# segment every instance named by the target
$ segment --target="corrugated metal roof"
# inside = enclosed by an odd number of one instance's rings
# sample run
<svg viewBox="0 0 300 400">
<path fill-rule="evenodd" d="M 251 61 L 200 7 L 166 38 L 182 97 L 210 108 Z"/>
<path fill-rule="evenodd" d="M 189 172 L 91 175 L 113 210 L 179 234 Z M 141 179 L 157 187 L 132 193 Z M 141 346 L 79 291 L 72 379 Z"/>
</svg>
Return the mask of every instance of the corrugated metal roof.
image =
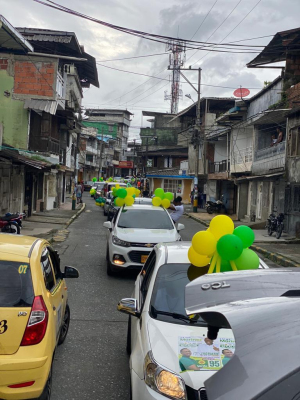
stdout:
<svg viewBox="0 0 300 400">
<path fill-rule="evenodd" d="M 0 14 L 0 46 L 1 50 L 13 51 L 17 52 L 19 51 L 26 52 L 30 52 L 34 50 L 30 43 Z"/>
<path fill-rule="evenodd" d="M 34 160 L 34 159 L 21 155 L 15 150 L 6 149 L 0 151 L 1 156 L 9 159 L 16 163 L 23 164 L 27 165 L 36 169 L 42 170 L 43 169 L 50 169 L 52 164 L 45 161 Z"/>
<path fill-rule="evenodd" d="M 278 62 L 285 61 L 288 53 L 291 54 L 300 54 L 300 28 L 296 28 L 291 30 L 283 31 L 276 33 L 275 35 L 268 45 L 264 48 L 260 54 L 247 64 L 247 68 L 254 68 L 263 65 Z"/>
<path fill-rule="evenodd" d="M 24 105 L 24 109 L 31 109 L 37 111 L 42 111 L 55 115 L 57 110 L 58 105 L 57 101 L 48 100 L 30 99 L 26 99 Z"/>
</svg>

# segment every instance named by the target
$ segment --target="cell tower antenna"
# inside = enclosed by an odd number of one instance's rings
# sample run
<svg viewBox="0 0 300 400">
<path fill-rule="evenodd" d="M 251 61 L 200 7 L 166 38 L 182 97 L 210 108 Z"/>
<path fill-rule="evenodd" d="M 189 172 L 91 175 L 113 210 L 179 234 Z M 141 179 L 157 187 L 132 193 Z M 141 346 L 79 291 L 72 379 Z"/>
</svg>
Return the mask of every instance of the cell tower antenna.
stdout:
<svg viewBox="0 0 300 400">
<path fill-rule="evenodd" d="M 171 104 L 171 114 L 177 114 L 178 112 L 179 99 L 182 98 L 182 92 L 180 84 L 180 68 L 184 65 L 186 54 L 185 55 L 186 47 L 185 42 L 178 40 L 171 40 L 167 42 L 166 51 L 170 52 L 169 59 L 169 64 L 168 69 L 172 70 L 171 91 L 170 95 L 165 91 L 164 100 L 170 100 Z"/>
</svg>

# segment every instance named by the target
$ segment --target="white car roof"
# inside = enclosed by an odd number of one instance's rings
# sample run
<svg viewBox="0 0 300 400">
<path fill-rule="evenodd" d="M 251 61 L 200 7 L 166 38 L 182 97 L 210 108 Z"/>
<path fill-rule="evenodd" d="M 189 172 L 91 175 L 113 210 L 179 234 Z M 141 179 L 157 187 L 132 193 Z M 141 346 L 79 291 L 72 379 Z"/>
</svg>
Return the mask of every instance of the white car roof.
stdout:
<svg viewBox="0 0 300 400">
<path fill-rule="evenodd" d="M 132 206 L 124 207 L 128 210 L 132 209 L 135 210 L 142 210 L 140 209 L 149 210 L 155 210 L 165 212 L 167 211 L 164 208 L 160 207 L 154 206 L 151 204 L 133 204 Z"/>
</svg>

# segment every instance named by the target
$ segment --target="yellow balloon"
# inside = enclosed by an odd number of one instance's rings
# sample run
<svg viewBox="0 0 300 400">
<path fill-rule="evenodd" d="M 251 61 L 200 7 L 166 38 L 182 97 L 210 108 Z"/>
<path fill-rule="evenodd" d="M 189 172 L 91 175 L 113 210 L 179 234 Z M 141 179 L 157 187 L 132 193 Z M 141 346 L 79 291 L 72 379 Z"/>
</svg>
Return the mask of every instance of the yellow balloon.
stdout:
<svg viewBox="0 0 300 400">
<path fill-rule="evenodd" d="M 94 203 L 98 206 L 100 206 L 100 203 L 96 203 L 98 202 Z"/>
<path fill-rule="evenodd" d="M 169 208 L 170 206 L 170 201 L 167 199 L 163 199 L 161 202 L 162 206 L 165 208 Z"/>
<path fill-rule="evenodd" d="M 196 266 L 197 267 L 203 267 L 207 266 L 210 262 L 210 257 L 200 255 L 196 252 L 192 246 L 191 246 L 188 251 L 188 258 L 192 265 Z"/>
<path fill-rule="evenodd" d="M 132 206 L 134 202 L 134 198 L 131 196 L 126 196 L 125 199 L 125 205 L 128 206 Z"/>
<path fill-rule="evenodd" d="M 134 187 L 130 187 L 126 189 L 127 191 L 128 196 L 133 196 L 135 193 L 135 188 Z"/>
<path fill-rule="evenodd" d="M 207 256 L 211 255 L 215 252 L 216 248 L 217 241 L 215 237 L 210 231 L 206 230 L 207 231 L 200 231 L 195 234 L 192 239 L 192 245 L 194 249 L 198 254 Z"/>
<path fill-rule="evenodd" d="M 119 186 L 121 185 L 117 184 L 115 185 L 116 189 L 119 189 L 121 187 Z"/>
<path fill-rule="evenodd" d="M 139 189 L 135 189 L 135 193 L 133 193 L 137 196 L 139 196 L 141 192 Z"/>
<path fill-rule="evenodd" d="M 154 197 L 152 200 L 152 204 L 155 206 L 160 206 L 162 202 L 161 198 L 158 197 Z"/>
<path fill-rule="evenodd" d="M 227 234 L 232 234 L 234 230 L 234 224 L 231 218 L 227 216 L 223 215 L 220 215 L 213 218 L 210 223 L 209 230 L 215 237 L 218 240 L 223 236 Z"/>
<path fill-rule="evenodd" d="M 115 201 L 116 205 L 116 206 L 121 207 L 125 204 L 125 199 L 118 197 L 117 197 Z"/>
</svg>

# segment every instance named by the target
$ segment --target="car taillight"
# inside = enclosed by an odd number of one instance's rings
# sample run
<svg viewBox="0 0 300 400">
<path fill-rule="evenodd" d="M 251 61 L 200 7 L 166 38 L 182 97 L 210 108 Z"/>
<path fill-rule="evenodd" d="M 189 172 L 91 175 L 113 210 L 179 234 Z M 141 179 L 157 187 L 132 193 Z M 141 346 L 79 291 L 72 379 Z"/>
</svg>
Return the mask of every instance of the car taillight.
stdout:
<svg viewBox="0 0 300 400">
<path fill-rule="evenodd" d="M 12 388 L 20 388 L 32 386 L 35 382 L 36 381 L 30 381 L 28 382 L 20 383 L 18 384 L 10 385 L 7 387 Z"/>
<path fill-rule="evenodd" d="M 36 296 L 33 303 L 32 308 L 30 315 L 24 335 L 22 340 L 21 345 L 22 346 L 34 345 L 40 343 L 44 337 L 47 328 L 48 318 L 48 311 L 45 304 L 42 296 Z"/>
</svg>

